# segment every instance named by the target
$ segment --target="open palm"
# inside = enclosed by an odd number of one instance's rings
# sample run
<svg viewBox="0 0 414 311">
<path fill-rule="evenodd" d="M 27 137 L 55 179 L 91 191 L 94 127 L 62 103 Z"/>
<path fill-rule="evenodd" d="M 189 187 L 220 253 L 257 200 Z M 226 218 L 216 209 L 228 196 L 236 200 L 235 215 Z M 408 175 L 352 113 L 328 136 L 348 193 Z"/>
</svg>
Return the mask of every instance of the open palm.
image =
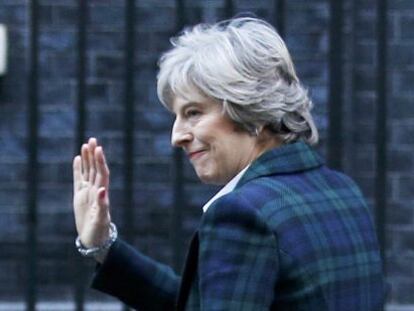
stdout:
<svg viewBox="0 0 414 311">
<path fill-rule="evenodd" d="M 75 157 L 73 163 L 74 189 L 74 211 L 76 227 L 79 236 L 82 243 L 85 247 L 93 247 L 102 245 L 109 238 L 109 226 L 111 219 L 109 211 L 109 170 L 107 165 L 102 147 L 98 146 L 95 138 L 90 138 L 87 144 L 83 144 L 81 150 L 81 154 Z"/>
</svg>

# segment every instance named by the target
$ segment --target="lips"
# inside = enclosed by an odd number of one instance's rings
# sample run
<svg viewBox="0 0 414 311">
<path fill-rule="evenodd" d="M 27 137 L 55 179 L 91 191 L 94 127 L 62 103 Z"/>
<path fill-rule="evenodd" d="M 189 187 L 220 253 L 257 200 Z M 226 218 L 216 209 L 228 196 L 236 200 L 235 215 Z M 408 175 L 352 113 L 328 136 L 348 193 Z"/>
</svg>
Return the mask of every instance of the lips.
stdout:
<svg viewBox="0 0 414 311">
<path fill-rule="evenodd" d="M 207 151 L 205 150 L 197 150 L 199 151 L 190 152 L 188 153 L 188 157 L 192 160 L 200 157 Z"/>
</svg>

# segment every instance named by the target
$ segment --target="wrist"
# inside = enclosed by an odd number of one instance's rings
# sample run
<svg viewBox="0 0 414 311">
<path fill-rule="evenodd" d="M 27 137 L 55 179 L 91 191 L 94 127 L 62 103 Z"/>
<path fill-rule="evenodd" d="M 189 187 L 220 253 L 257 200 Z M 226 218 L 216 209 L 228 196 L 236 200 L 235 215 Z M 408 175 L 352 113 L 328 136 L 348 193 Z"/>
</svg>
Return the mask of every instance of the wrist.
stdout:
<svg viewBox="0 0 414 311">
<path fill-rule="evenodd" d="M 106 256 L 109 250 L 109 249 L 116 240 L 118 236 L 117 228 L 116 228 L 115 224 L 111 222 L 109 228 L 109 237 L 105 242 L 98 246 L 92 247 L 87 247 L 83 245 L 81 241 L 79 236 L 76 238 L 75 243 L 77 249 L 80 254 L 85 257 L 90 257 L 95 259 L 101 263 Z"/>
</svg>

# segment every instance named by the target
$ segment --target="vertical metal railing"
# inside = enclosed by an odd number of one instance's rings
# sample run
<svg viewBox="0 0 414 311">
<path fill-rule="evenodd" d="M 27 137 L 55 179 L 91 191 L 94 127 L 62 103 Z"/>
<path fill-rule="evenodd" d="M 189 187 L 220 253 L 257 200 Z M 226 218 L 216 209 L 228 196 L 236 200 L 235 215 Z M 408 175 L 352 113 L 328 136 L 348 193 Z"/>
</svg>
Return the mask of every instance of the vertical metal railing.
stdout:
<svg viewBox="0 0 414 311">
<path fill-rule="evenodd" d="M 329 47 L 329 86 L 328 111 L 329 129 L 327 135 L 327 160 L 330 166 L 336 169 L 341 170 L 343 166 L 342 160 L 343 150 L 343 124 L 342 120 L 343 112 L 343 84 L 344 80 L 343 75 L 343 52 L 343 0 L 330 0 L 330 10 Z"/>
<path fill-rule="evenodd" d="M 286 29 L 285 28 L 286 3 L 285 0 L 276 0 L 274 4 L 273 24 L 281 37 L 284 38 Z"/>
<path fill-rule="evenodd" d="M 235 9 L 234 4 L 232 0 L 226 0 L 225 3 L 224 12 L 225 18 L 229 18 L 233 17 L 235 13 Z"/>
<path fill-rule="evenodd" d="M 377 82 L 376 80 L 377 104 L 376 133 L 376 166 L 375 187 L 376 223 L 378 235 L 383 257 L 384 258 L 386 243 L 385 232 L 387 197 L 387 109 L 387 48 L 388 44 L 387 33 L 387 26 L 388 22 L 387 13 L 388 0 L 378 0 L 377 5 Z M 383 260 L 385 271 L 385 260 Z"/>
<path fill-rule="evenodd" d="M 75 152 L 78 153 L 80 147 L 84 142 L 85 138 L 86 118 L 86 111 L 85 107 L 86 91 L 85 73 L 86 67 L 86 18 L 88 10 L 87 2 L 82 0 L 78 0 L 78 30 L 77 53 L 77 104 L 76 108 L 77 114 L 76 137 L 76 148 Z"/>
<path fill-rule="evenodd" d="M 127 0 L 125 7 L 125 32 L 124 55 L 124 123 L 123 134 L 124 138 L 123 142 L 124 154 L 124 200 L 125 206 L 123 231 L 125 232 L 127 240 L 131 237 L 132 233 L 134 216 L 133 218 L 133 192 L 134 170 L 134 127 L 135 123 L 134 118 L 134 104 L 135 100 L 134 91 L 134 66 L 135 44 L 134 34 L 135 12 L 135 0 Z"/>
<path fill-rule="evenodd" d="M 88 11 L 87 2 L 83 0 L 78 0 L 78 31 L 77 54 L 77 102 L 76 104 L 77 114 L 75 154 L 79 154 L 80 146 L 85 142 L 86 114 L 86 110 L 85 106 L 86 96 L 86 33 L 87 15 Z M 75 272 L 76 279 L 74 284 L 75 286 L 75 305 L 77 311 L 84 311 L 85 289 L 86 280 L 85 275 L 85 265 L 81 257 L 77 255 L 74 260 L 76 265 L 76 274 Z"/>
<path fill-rule="evenodd" d="M 132 237 L 133 232 L 134 215 L 133 211 L 134 205 L 133 192 L 134 178 L 134 128 L 135 124 L 134 115 L 134 104 L 135 100 L 134 85 L 134 71 L 135 41 L 135 0 L 127 0 L 125 4 L 125 25 L 124 62 L 124 130 L 123 128 L 124 136 L 124 194 L 124 225 L 123 229 L 125 233 L 125 238 L 129 241 Z M 124 311 L 130 310 L 126 305 L 123 308 Z"/>
<path fill-rule="evenodd" d="M 182 233 L 181 227 L 182 223 L 182 211 L 185 207 L 184 192 L 183 160 L 182 149 L 175 148 L 173 154 L 173 160 L 174 164 L 173 167 L 173 211 L 171 227 L 171 238 L 173 250 L 173 267 L 178 270 L 180 269 L 183 248 L 181 243 Z"/>
<path fill-rule="evenodd" d="M 173 155 L 173 168 L 172 172 L 173 180 L 173 207 L 171 227 L 171 243 L 173 250 L 173 267 L 178 270 L 181 268 L 182 261 L 181 261 L 183 252 L 182 239 L 182 220 L 183 216 L 182 212 L 185 208 L 186 203 L 184 199 L 185 185 L 183 170 L 184 165 L 183 160 L 183 154 L 181 148 L 174 148 Z M 184 0 L 176 0 L 176 15 L 177 17 L 176 32 L 181 31 L 187 22 L 187 13 Z"/>
<path fill-rule="evenodd" d="M 36 307 L 37 293 L 37 270 L 38 256 L 37 231 L 38 221 L 37 212 L 38 184 L 37 179 L 38 173 L 38 125 L 39 121 L 38 82 L 38 54 L 39 48 L 38 43 L 39 29 L 38 20 L 39 8 L 37 0 L 31 0 L 29 3 L 29 57 L 28 62 L 29 66 L 28 77 L 28 134 L 28 158 L 27 181 L 27 220 L 28 226 L 26 239 L 27 247 L 27 278 L 26 309 L 29 311 L 34 311 Z"/>
</svg>

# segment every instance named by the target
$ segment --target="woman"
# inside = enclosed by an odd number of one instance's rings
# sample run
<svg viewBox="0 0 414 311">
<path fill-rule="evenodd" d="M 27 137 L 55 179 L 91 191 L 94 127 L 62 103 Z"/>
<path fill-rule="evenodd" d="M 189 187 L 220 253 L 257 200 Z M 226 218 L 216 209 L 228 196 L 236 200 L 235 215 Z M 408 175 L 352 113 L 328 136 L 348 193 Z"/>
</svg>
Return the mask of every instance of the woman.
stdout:
<svg viewBox="0 0 414 311">
<path fill-rule="evenodd" d="M 352 310 L 381 310 L 383 302 L 383 285 L 381 262 L 371 217 L 360 191 L 350 178 L 327 168 L 310 146 L 318 142 L 318 134 L 310 112 L 312 104 L 296 75 L 290 55 L 283 41 L 269 23 L 253 18 L 238 18 L 211 26 L 201 25 L 185 31 L 173 41 L 174 47 L 161 57 L 158 79 L 158 94 L 161 102 L 176 116 L 172 131 L 172 144 L 184 150 L 202 182 L 226 186 L 205 205 L 199 229 L 192 240 L 182 278 L 178 277 L 170 268 L 154 261 L 117 238 L 116 228 L 111 222 L 109 210 L 109 173 L 102 148 L 93 137 L 81 147 L 81 155 L 74 159 L 74 209 L 78 234 L 77 245 L 82 255 L 94 257 L 99 263 L 92 287 L 117 297 L 138 310 Z"/>
</svg>

